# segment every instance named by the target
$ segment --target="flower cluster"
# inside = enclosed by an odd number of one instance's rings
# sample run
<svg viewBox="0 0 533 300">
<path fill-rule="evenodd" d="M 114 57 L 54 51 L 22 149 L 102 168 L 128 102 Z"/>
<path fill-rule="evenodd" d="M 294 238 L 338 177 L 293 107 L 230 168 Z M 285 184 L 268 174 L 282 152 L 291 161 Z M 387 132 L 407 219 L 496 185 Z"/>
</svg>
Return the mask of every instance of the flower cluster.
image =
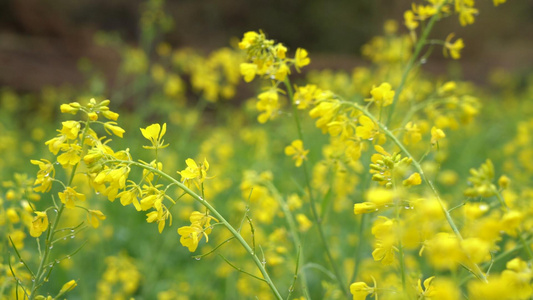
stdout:
<svg viewBox="0 0 533 300">
<path fill-rule="evenodd" d="M 202 213 L 197 211 L 191 212 L 190 218 L 191 226 L 186 226 L 180 227 L 177 233 L 181 235 L 180 242 L 183 246 L 188 248 L 190 252 L 195 252 L 202 237 L 205 237 L 207 243 L 208 241 L 208 236 L 212 230 L 211 219 L 218 223 L 218 220 L 212 216 L 206 213 Z"/>
</svg>

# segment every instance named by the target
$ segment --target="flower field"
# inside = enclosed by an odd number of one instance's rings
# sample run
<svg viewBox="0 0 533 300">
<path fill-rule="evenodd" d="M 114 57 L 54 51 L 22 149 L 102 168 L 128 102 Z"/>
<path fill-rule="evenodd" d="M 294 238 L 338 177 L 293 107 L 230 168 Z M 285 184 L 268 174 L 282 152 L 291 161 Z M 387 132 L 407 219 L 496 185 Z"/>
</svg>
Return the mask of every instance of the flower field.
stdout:
<svg viewBox="0 0 533 300">
<path fill-rule="evenodd" d="M 374 37 L 360 50 L 367 63 L 352 70 L 313 69 L 313 53 L 297 45 L 288 46 L 262 30 L 252 30 L 208 53 L 190 48 L 174 48 L 160 37 L 172 27 L 172 20 L 165 12 L 164 1 L 148 1 L 141 17 L 141 45 L 129 45 L 113 34 L 102 32 L 95 35 L 95 43 L 115 49 L 120 55 L 120 67 L 111 85 L 88 60 L 78 63 L 88 79 L 81 88 L 46 87 L 39 93 L 22 92 L 6 87 L 0 87 L 0 200 L 1 248 L 0 299 L 405 299 L 533 299 L 533 247 L 533 119 L 533 72 L 518 75 L 498 69 L 490 74 L 490 86 L 479 86 L 450 73 L 437 75 L 424 69 L 426 61 L 443 56 L 452 64 L 461 64 L 462 50 L 469 45 L 459 31 L 436 37 L 432 33 L 442 19 L 455 19 L 463 27 L 474 26 L 479 10 L 471 0 L 420 0 L 405 8 L 403 19 L 385 21 L 381 35 Z M 494 6 L 514 5 L 503 0 L 493 0 Z"/>
</svg>

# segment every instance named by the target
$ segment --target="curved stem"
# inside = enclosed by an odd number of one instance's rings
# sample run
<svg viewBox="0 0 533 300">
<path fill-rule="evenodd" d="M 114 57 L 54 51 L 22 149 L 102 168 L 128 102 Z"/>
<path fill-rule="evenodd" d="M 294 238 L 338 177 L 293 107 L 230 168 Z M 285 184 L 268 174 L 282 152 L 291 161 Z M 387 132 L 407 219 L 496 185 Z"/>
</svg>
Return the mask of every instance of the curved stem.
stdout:
<svg viewBox="0 0 533 300">
<path fill-rule="evenodd" d="M 344 101 L 341 101 L 342 104 L 351 106 L 361 111 L 365 115 L 378 125 L 388 138 L 390 138 L 400 149 L 404 154 L 412 160 L 412 164 L 417 171 L 420 175 L 422 179 L 429 187 L 433 193 L 449 225 L 459 241 L 463 241 L 463 238 L 457 226 L 453 220 L 451 216 L 432 181 L 426 176 L 420 164 L 398 139 L 384 124 L 380 123 L 376 117 L 363 107 L 356 103 Z M 486 276 L 483 273 L 477 264 L 472 263 L 473 269 L 474 274 L 482 280 L 487 282 Z"/>
<path fill-rule="evenodd" d="M 190 189 L 186 185 L 164 172 L 147 165 L 138 162 L 121 160 L 109 160 L 108 163 L 122 163 L 136 166 L 147 170 L 158 175 L 176 185 L 186 193 L 209 210 L 230 232 L 238 241 L 252 257 L 254 262 L 258 268 L 277 299 L 283 299 L 267 272 L 260 260 L 252 249 L 240 234 L 212 205 Z"/>
<path fill-rule="evenodd" d="M 307 163 L 304 159 L 303 163 L 303 167 L 306 185 L 310 201 L 310 204 L 313 218 L 317 226 L 319 233 L 320 239 L 325 251 L 330 264 L 334 272 L 336 278 L 344 295 L 349 296 L 350 294 L 347 288 L 344 280 L 334 260 L 331 252 L 328 246 L 327 240 L 322 226 L 322 221 L 318 214 L 310 183 L 310 178 Z M 293 111 L 293 114 L 297 129 L 299 139 L 305 144 L 303 137 L 303 134 L 297 108 L 294 102 L 294 96 L 290 81 L 287 77 L 284 82 L 286 87 Z"/>
</svg>

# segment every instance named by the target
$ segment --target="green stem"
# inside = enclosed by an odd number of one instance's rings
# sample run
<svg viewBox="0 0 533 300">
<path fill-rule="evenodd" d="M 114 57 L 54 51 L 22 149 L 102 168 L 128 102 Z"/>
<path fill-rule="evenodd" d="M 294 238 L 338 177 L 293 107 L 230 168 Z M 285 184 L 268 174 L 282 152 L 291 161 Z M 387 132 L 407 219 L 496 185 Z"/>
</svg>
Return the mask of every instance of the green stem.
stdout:
<svg viewBox="0 0 533 300">
<path fill-rule="evenodd" d="M 304 266 L 304 256 L 302 246 L 298 229 L 295 222 L 294 217 L 287 204 L 283 199 L 279 192 L 272 183 L 268 182 L 267 181 L 266 185 L 273 194 L 277 200 L 281 207 L 286 219 L 291 234 L 293 238 L 295 249 L 299 249 L 298 252 L 298 258 L 297 265 Z M 307 299 L 310 299 L 306 276 L 304 270 L 299 270 L 301 273 L 299 277 L 302 285 L 302 289 Z"/>
<path fill-rule="evenodd" d="M 366 226 L 366 222 L 368 221 L 367 214 L 361 214 L 359 228 L 358 237 L 358 242 L 356 250 L 355 249 L 354 260 L 355 264 L 353 273 L 351 279 L 349 283 L 355 282 L 356 281 L 361 264 L 362 261 L 361 256 L 363 252 L 362 249 L 365 241 L 364 237 Z M 364 199 L 364 190 L 368 190 L 370 181 L 370 173 L 366 172 L 363 176 L 363 179 L 360 190 L 360 199 Z M 365 157 L 367 158 L 362 160 L 365 161 L 370 157 Z"/>
<path fill-rule="evenodd" d="M 449 99 L 445 99 L 437 100 L 428 99 L 428 100 L 415 106 L 412 106 L 411 108 L 406 114 L 404 118 L 401 123 L 400 128 L 404 128 L 405 126 L 419 110 L 423 109 L 431 105 L 444 104 L 453 103 L 454 101 Z"/>
<path fill-rule="evenodd" d="M 398 102 L 400 96 L 403 90 L 408 76 L 424 45 L 426 44 L 427 38 L 433 27 L 436 21 L 440 18 L 439 15 L 441 9 L 446 1 L 443 1 L 437 8 L 435 13 L 430 19 L 427 25 L 424 29 L 420 38 L 415 45 L 415 49 L 413 54 L 409 60 L 405 69 L 402 75 L 400 83 L 398 87 L 395 91 L 392 104 L 390 108 L 387 120 L 386 126 L 390 126 L 390 125 L 395 108 Z"/>
<path fill-rule="evenodd" d="M 328 243 L 322 226 L 322 222 L 316 209 L 316 206 L 311 187 L 310 183 L 310 179 L 306 159 L 303 162 L 303 167 L 305 178 L 306 185 L 310 201 L 310 204 L 313 218 L 317 226 L 321 242 L 325 250 L 327 257 L 332 268 L 334 272 L 336 278 L 344 295 L 349 296 L 350 294 L 347 288 L 344 280 L 334 260 L 331 252 L 328 246 Z M 284 82 L 286 87 L 293 111 L 294 120 L 296 124 L 299 139 L 305 144 L 303 137 L 303 134 L 297 108 L 294 102 L 294 96 L 292 87 L 290 82 L 287 77 Z"/>
<path fill-rule="evenodd" d="M 383 124 L 379 122 L 375 116 L 374 116 L 363 107 L 356 103 L 344 101 L 341 101 L 342 104 L 348 105 L 353 107 L 361 111 L 365 115 L 378 125 L 388 138 L 390 138 L 400 149 L 404 154 L 412 160 L 412 164 L 418 172 L 423 180 L 429 187 L 433 193 L 449 225 L 456 236 L 460 242 L 464 240 L 458 228 L 452 218 L 446 207 L 444 201 L 440 197 L 439 193 L 434 185 L 425 174 L 421 166 L 418 162 L 414 157 L 405 147 L 391 131 Z M 484 281 L 487 282 L 486 276 L 483 273 L 477 264 L 472 263 L 473 269 L 474 274 Z"/>
<path fill-rule="evenodd" d="M 401 201 L 400 197 L 396 197 L 395 210 L 396 218 L 398 229 L 398 251 L 401 277 L 403 293 L 405 294 L 407 290 L 406 289 L 406 282 L 405 263 L 403 247 L 402 241 L 402 237 L 403 233 L 401 229 L 400 219 Z M 396 191 L 396 184 L 393 172 L 393 188 L 396 196 L 398 194 Z"/>
<path fill-rule="evenodd" d="M 49 228 L 49 233 L 45 240 L 45 246 L 44 253 L 42 257 L 37 271 L 33 282 L 30 295 L 29 300 L 33 300 L 37 295 L 36 290 L 42 285 L 44 280 L 43 276 L 46 270 L 46 265 L 48 265 L 48 259 L 52 249 L 54 238 L 55 233 L 65 207 L 65 206 L 62 202 L 58 209 L 55 217 Z M 80 142 L 81 146 L 85 146 L 84 143 L 89 128 L 90 120 L 87 118 Z M 77 163 L 73 168 L 71 173 L 69 179 L 67 186 L 71 186 L 79 163 Z"/>
<path fill-rule="evenodd" d="M 147 165 L 138 162 L 121 160 L 109 160 L 108 163 L 120 163 L 132 165 L 145 169 L 162 177 L 181 188 L 186 193 L 209 210 L 230 232 L 250 255 L 263 276 L 263 277 L 277 299 L 281 300 L 283 299 L 267 272 L 265 268 L 259 259 L 256 254 L 240 234 L 212 205 L 179 181 L 164 172 Z"/>
</svg>

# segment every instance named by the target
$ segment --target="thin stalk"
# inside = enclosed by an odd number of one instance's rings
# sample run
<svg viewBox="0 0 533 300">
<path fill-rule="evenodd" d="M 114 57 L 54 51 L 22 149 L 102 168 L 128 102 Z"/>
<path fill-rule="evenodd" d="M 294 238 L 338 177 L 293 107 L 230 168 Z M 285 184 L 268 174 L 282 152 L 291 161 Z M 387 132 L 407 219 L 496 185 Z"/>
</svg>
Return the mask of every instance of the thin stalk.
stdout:
<svg viewBox="0 0 533 300">
<path fill-rule="evenodd" d="M 295 222 L 294 217 L 287 204 L 283 199 L 273 184 L 267 181 L 266 185 L 274 195 L 281 207 L 286 219 L 287 223 L 289 227 L 289 230 L 292 235 L 293 243 L 296 249 L 300 249 L 298 251 L 297 266 L 304 264 L 304 256 L 302 246 L 298 229 Z M 300 279 L 302 285 L 302 289 L 307 299 L 311 299 L 309 293 L 305 271 L 301 270 Z"/>
<path fill-rule="evenodd" d="M 387 120 L 386 126 L 389 126 L 391 122 L 393 114 L 401 93 L 404 87 L 408 76 L 424 45 L 426 44 L 427 38 L 433 27 L 435 23 L 439 18 L 439 14 L 443 6 L 446 1 L 444 1 L 436 8 L 436 13 L 432 16 L 424 29 L 420 38 L 416 43 L 414 52 L 407 64 L 407 65 L 402 75 L 400 83 L 398 87 L 395 91 L 392 104 L 390 108 Z"/>
<path fill-rule="evenodd" d="M 186 185 L 164 172 L 147 165 L 135 161 L 117 160 L 109 160 L 108 163 L 122 163 L 136 166 L 142 168 L 158 175 L 176 185 L 186 193 L 209 210 L 230 232 L 250 255 L 263 276 L 264 280 L 268 284 L 276 298 L 280 300 L 283 299 L 270 277 L 265 268 L 253 250 L 239 233 L 212 205 L 190 189 Z"/>
<path fill-rule="evenodd" d="M 492 259 L 493 260 L 482 265 L 485 267 L 490 265 L 490 264 L 494 265 L 499 263 L 505 259 L 508 259 L 509 256 L 514 255 L 515 255 L 515 252 L 520 251 L 523 247 L 524 249 L 524 245 L 516 245 L 515 248 L 499 254 L 499 255 Z M 459 286 L 462 286 L 468 282 L 474 275 L 470 274 L 466 276 L 460 281 Z M 529 241 L 530 244 L 533 241 Z M 528 241 L 526 241 L 527 245 Z"/>
<path fill-rule="evenodd" d="M 361 260 L 362 248 L 366 239 L 363 238 L 366 227 L 367 218 L 367 214 L 361 214 L 358 235 L 359 239 L 358 240 L 357 247 L 355 251 L 354 258 L 355 264 L 353 273 L 351 278 L 350 283 L 355 282 L 361 265 Z M 369 187 L 369 181 L 370 175 L 368 172 L 364 174 L 363 181 L 360 187 Z M 364 196 L 364 188 L 360 188 L 360 197 L 363 198 Z"/>
<path fill-rule="evenodd" d="M 405 294 L 407 290 L 406 289 L 406 278 L 405 263 L 403 247 L 402 241 L 402 237 L 403 233 L 401 229 L 400 218 L 400 211 L 401 207 L 400 203 L 401 203 L 399 198 L 397 198 L 395 202 L 395 210 L 396 218 L 398 229 L 398 251 L 400 268 L 401 278 L 403 293 Z M 395 176 L 393 173 L 393 187 L 396 195 L 399 195 L 396 191 L 396 185 L 394 177 Z"/>
<path fill-rule="evenodd" d="M 65 207 L 65 206 L 62 202 L 59 206 L 58 210 L 53 222 L 51 224 L 47 236 L 45 240 L 45 246 L 44 253 L 42 257 L 32 285 L 31 291 L 30 295 L 29 300 L 33 300 L 37 295 L 36 291 L 43 283 L 41 280 L 46 271 L 46 267 L 48 260 L 49 256 L 51 252 L 54 239 L 54 235 L 56 234 L 56 228 L 58 225 Z M 81 145 L 85 147 L 84 142 L 89 128 L 90 120 L 87 118 L 80 142 Z M 67 186 L 71 186 L 79 163 L 77 163 L 73 168 L 71 173 L 69 179 Z"/>
<path fill-rule="evenodd" d="M 449 225 L 459 241 L 463 241 L 463 238 L 457 226 L 453 220 L 438 192 L 436 188 L 426 175 L 418 161 L 414 157 L 405 147 L 391 131 L 383 124 L 379 122 L 375 116 L 374 116 L 363 107 L 356 103 L 344 101 L 341 101 L 341 103 L 347 105 L 352 106 L 362 112 L 368 117 L 375 123 L 376 123 L 385 134 L 389 138 L 398 146 L 405 156 L 411 158 L 413 166 L 418 172 L 423 180 L 429 187 L 433 193 L 442 210 Z M 477 264 L 472 263 L 474 270 L 473 269 L 474 274 L 484 281 L 487 282 L 486 276 L 483 273 Z"/>
<path fill-rule="evenodd" d="M 334 260 L 326 239 L 322 225 L 322 222 L 316 209 L 316 206 L 312 191 L 308 169 L 306 159 L 303 162 L 303 168 L 307 190 L 309 196 L 311 209 L 313 218 L 317 226 L 321 242 L 325 250 L 328 259 L 331 266 L 333 270 L 337 281 L 344 295 L 349 296 L 350 294 L 347 288 L 344 280 Z M 290 81 L 287 77 L 284 82 L 286 87 L 293 111 L 294 120 L 296 124 L 299 139 L 305 144 L 303 137 L 303 134 L 297 108 L 294 102 L 294 96 Z"/>
</svg>

